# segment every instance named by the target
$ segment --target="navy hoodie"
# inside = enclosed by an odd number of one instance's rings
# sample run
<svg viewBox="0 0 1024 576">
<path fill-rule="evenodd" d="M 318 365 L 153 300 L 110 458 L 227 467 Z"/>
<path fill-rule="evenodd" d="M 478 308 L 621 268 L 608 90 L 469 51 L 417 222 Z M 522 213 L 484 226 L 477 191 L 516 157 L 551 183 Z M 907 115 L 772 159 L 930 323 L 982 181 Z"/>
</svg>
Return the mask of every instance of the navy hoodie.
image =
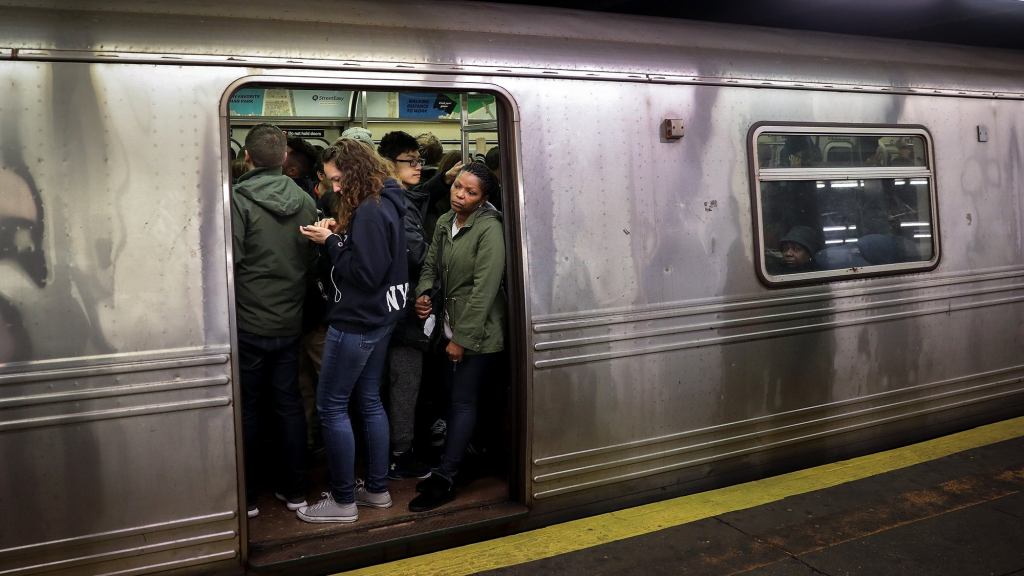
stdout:
<svg viewBox="0 0 1024 576">
<path fill-rule="evenodd" d="M 369 197 L 360 204 L 353 215 L 347 236 L 331 235 L 325 243 L 331 266 L 331 280 L 333 285 L 328 287 L 330 312 L 328 320 L 331 326 L 340 331 L 360 333 L 397 322 L 412 296 L 408 282 L 407 245 L 403 219 L 406 210 L 403 189 L 397 181 L 388 178 L 378 198 Z"/>
</svg>

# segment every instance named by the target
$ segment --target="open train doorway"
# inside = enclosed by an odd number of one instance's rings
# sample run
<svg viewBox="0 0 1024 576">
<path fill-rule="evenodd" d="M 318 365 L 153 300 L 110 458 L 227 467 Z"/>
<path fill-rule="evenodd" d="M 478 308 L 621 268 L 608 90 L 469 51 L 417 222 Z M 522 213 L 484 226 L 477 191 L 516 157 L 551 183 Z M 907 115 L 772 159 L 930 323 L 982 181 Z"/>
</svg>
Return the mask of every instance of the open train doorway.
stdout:
<svg viewBox="0 0 1024 576">
<path fill-rule="evenodd" d="M 499 527 L 526 513 L 522 495 L 524 441 L 522 437 L 521 335 L 516 333 L 523 317 L 523 296 L 518 290 L 521 265 L 516 246 L 511 106 L 500 94 L 447 87 L 379 87 L 263 83 L 240 86 L 229 96 L 227 136 L 232 158 L 231 184 L 236 189 L 253 167 L 244 147 L 249 133 L 262 124 L 276 125 L 287 134 L 287 157 L 281 171 L 314 200 L 322 218 L 338 217 L 338 193 L 322 160 L 339 139 L 355 140 L 371 147 L 406 193 L 406 210 L 418 210 L 424 252 L 416 270 L 410 262 L 409 307 L 422 292 L 423 265 L 445 271 L 468 263 L 450 261 L 468 252 L 457 245 L 472 229 L 457 213 L 462 201 L 453 202 L 453 189 L 464 185 L 461 168 L 472 163 L 495 178 L 477 212 L 493 211 L 503 245 L 495 300 L 501 310 L 476 319 L 457 308 L 465 298 L 475 297 L 472 278 L 434 277 L 432 295 L 444 281 L 470 283 L 456 296 L 448 289 L 446 302 L 460 302 L 445 310 L 444 337 L 430 338 L 430 327 L 410 313 L 394 329 L 380 384 L 380 395 L 389 418 L 389 508 L 358 507 L 357 522 L 309 522 L 299 500 L 312 507 L 332 490 L 331 461 L 341 450 L 318 416 L 317 392 L 326 377 L 322 357 L 340 280 L 332 271 L 330 251 L 320 248 L 307 295 L 299 353 L 298 382 L 307 432 L 304 458 L 306 488 L 302 494 L 283 495 L 275 483 L 282 465 L 281 419 L 269 399 L 259 402 L 259 441 L 243 450 L 251 475 L 246 506 L 259 512 L 248 520 L 248 563 L 257 568 L 313 562 L 336 569 L 381 561 L 399 554 L 413 554 L 468 538 L 471 525 L 477 539 L 481 526 Z M 457 342 L 472 321 L 481 324 L 470 338 L 482 347 L 477 352 L 465 345 L 465 360 L 479 352 L 490 359 L 476 384 L 475 423 L 469 432 L 452 400 L 461 385 L 452 375 L 462 364 L 452 364 L 448 342 Z M 453 479 L 454 499 L 423 509 L 424 475 L 449 471 L 453 450 L 461 454 Z M 353 396 L 349 412 L 355 439 L 355 476 L 362 480 L 369 476 L 367 429 Z M 481 171 L 472 183 L 479 185 L 485 177 Z"/>
</svg>

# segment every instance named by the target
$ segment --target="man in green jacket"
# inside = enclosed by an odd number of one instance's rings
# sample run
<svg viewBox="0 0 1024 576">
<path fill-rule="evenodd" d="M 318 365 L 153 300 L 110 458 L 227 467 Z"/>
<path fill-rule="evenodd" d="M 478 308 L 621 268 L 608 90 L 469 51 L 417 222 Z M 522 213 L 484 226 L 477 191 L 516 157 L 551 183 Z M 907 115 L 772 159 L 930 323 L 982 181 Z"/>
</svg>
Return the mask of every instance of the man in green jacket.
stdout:
<svg viewBox="0 0 1024 576">
<path fill-rule="evenodd" d="M 245 455 L 248 517 L 257 516 L 256 498 L 259 484 L 256 475 L 259 447 L 258 421 L 261 401 L 270 400 L 282 428 L 274 435 L 281 438 L 283 466 L 274 466 L 280 471 L 275 479 L 275 496 L 293 510 L 305 505 L 305 475 L 306 421 L 297 381 L 299 346 L 302 328 L 302 307 L 314 252 L 312 246 L 299 232 L 299 227 L 316 221 L 316 204 L 292 179 L 281 173 L 286 154 L 286 137 L 280 129 L 270 124 L 254 126 L 245 139 L 245 157 L 254 167 L 239 178 L 231 195 L 232 228 L 239 366 L 242 395 L 243 440 Z"/>
</svg>

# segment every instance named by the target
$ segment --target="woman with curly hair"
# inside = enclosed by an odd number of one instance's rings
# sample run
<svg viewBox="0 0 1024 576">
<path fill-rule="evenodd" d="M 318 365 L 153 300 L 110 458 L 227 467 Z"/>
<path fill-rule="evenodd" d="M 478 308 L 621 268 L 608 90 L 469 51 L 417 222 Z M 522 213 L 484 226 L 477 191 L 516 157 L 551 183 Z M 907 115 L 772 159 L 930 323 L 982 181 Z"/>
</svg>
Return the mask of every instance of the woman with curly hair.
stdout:
<svg viewBox="0 0 1024 576">
<path fill-rule="evenodd" d="M 298 518 L 308 522 L 355 522 L 358 518 L 357 505 L 388 509 L 392 504 L 387 482 L 389 449 L 389 424 L 379 396 L 380 382 L 394 325 L 402 317 L 408 293 L 408 271 L 403 217 L 405 212 L 403 189 L 371 148 L 352 139 L 341 139 L 322 153 L 325 175 L 339 199 L 336 217 L 301 227 L 300 232 L 312 241 L 324 245 L 331 264 L 330 286 L 326 287 L 330 309 L 317 396 L 317 408 L 322 424 L 331 485 L 318 503 L 297 510 Z M 355 443 L 348 411 L 349 400 L 354 397 L 363 419 L 367 444 L 367 484 L 355 486 Z"/>
</svg>

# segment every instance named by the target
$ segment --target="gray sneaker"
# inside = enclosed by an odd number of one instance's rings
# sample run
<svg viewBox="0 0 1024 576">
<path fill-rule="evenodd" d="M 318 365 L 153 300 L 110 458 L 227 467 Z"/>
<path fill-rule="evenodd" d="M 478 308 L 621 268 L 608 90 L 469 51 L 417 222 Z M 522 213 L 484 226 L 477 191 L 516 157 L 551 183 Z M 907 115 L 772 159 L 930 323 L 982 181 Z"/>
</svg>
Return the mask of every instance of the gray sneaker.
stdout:
<svg viewBox="0 0 1024 576">
<path fill-rule="evenodd" d="M 320 501 L 310 506 L 299 508 L 296 513 L 298 518 L 306 522 L 315 523 L 348 523 L 355 522 L 358 518 L 358 511 L 355 503 L 342 504 L 336 502 L 330 492 L 324 492 Z"/>
<path fill-rule="evenodd" d="M 380 493 L 368 492 L 363 484 L 359 483 L 356 488 L 355 495 L 355 502 L 358 506 L 362 506 L 385 509 L 392 507 L 392 499 L 388 490 Z"/>
</svg>

